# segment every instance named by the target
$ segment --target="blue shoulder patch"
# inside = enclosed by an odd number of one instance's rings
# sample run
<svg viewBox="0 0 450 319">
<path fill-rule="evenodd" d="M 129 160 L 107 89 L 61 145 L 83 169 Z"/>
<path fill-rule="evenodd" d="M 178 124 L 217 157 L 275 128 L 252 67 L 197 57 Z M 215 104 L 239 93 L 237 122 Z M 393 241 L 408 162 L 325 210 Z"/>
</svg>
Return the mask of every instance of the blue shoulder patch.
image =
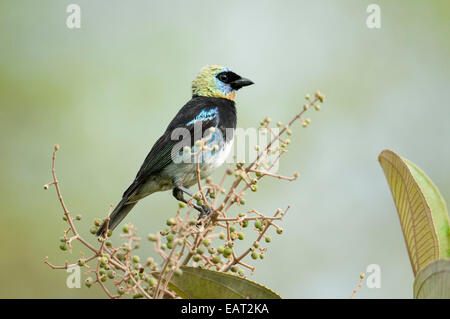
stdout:
<svg viewBox="0 0 450 319">
<path fill-rule="evenodd" d="M 211 120 L 217 117 L 218 115 L 218 109 L 216 108 L 208 110 L 203 109 L 195 118 L 187 123 L 186 122 L 186 126 L 193 124 L 198 121 L 204 121 Z"/>
</svg>

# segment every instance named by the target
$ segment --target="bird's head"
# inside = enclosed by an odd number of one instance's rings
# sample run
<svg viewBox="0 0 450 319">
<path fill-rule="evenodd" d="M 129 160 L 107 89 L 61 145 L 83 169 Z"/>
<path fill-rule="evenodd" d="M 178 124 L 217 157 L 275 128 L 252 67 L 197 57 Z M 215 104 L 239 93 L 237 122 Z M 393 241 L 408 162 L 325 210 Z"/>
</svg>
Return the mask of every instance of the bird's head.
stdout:
<svg viewBox="0 0 450 319">
<path fill-rule="evenodd" d="M 251 80 L 244 78 L 229 70 L 228 68 L 217 65 L 207 65 L 201 69 L 199 73 L 192 83 L 192 95 L 196 96 L 219 97 L 234 100 L 236 93 L 236 91 L 245 86 L 253 84 Z"/>
</svg>

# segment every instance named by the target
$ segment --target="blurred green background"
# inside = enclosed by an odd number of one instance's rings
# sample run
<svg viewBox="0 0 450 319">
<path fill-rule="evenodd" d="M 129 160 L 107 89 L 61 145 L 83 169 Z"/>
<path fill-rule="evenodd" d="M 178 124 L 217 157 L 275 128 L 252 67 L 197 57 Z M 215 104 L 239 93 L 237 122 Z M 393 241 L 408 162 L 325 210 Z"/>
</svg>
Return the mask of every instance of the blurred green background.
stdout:
<svg viewBox="0 0 450 319">
<path fill-rule="evenodd" d="M 286 121 L 302 106 L 304 94 L 319 89 L 327 96 L 322 111 L 311 114 L 312 124 L 308 129 L 294 128 L 290 153 L 280 162 L 280 173 L 287 174 L 299 169 L 301 178 L 294 183 L 264 180 L 258 192 L 248 197 L 247 205 L 271 213 L 278 207 L 293 206 L 283 224 L 284 234 L 274 238 L 263 262 L 257 261 L 255 274 L 249 278 L 265 284 L 287 298 L 348 298 L 369 263 L 381 266 L 381 289 L 370 289 L 364 285 L 357 296 L 363 298 L 412 298 L 413 276 L 396 211 L 377 157 L 381 149 L 390 148 L 414 162 L 430 176 L 448 202 L 450 198 L 450 125 L 450 69 L 450 2 L 446 1 L 174 1 L 4 1 L 0 2 L 0 103 L 1 183 L 0 246 L 2 253 L 0 264 L 0 297 L 84 298 L 105 296 L 99 288 L 68 289 L 65 284 L 67 274 L 63 271 L 52 271 L 42 262 L 47 255 L 55 263 L 78 257 L 60 253 L 58 240 L 65 226 L 54 190 L 44 191 L 42 185 L 50 181 L 50 155 L 55 143 L 62 145 L 57 160 L 57 170 L 65 200 L 73 213 L 83 215 L 82 232 L 87 235 L 94 217 L 104 217 L 110 204 L 115 204 L 134 176 L 150 148 L 177 111 L 190 97 L 190 83 L 201 67 L 207 64 L 222 64 L 253 80 L 257 84 L 238 93 L 238 127 L 253 127 L 266 115 L 276 120 Z M 148 197 L 137 206 L 126 220 L 138 225 L 142 235 L 160 230 L 177 205 L 168 191 Z M 82 12 L 81 29 L 68 30 L 66 7 L 71 3 L 80 4 Z M 366 7 L 372 3 L 381 5 L 382 29 L 368 29 Z M 150 245 L 144 244 L 142 255 L 151 253 Z"/>
</svg>

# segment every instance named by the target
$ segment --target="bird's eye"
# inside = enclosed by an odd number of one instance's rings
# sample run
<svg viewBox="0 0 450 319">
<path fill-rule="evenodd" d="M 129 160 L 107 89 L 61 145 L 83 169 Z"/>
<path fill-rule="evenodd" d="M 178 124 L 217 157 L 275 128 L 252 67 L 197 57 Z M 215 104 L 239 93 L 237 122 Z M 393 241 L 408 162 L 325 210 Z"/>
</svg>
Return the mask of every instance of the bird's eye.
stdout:
<svg viewBox="0 0 450 319">
<path fill-rule="evenodd" d="M 226 83 L 228 79 L 228 75 L 226 73 L 222 73 L 218 75 L 218 79 L 223 82 Z"/>
</svg>

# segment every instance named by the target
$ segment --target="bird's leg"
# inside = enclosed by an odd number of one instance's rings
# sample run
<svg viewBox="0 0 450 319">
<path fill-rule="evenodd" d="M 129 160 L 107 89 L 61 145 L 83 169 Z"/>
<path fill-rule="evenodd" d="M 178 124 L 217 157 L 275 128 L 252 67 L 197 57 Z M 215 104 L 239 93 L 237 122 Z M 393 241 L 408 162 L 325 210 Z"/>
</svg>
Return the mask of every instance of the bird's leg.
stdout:
<svg viewBox="0 0 450 319">
<path fill-rule="evenodd" d="M 178 186 L 173 189 L 173 196 L 178 200 L 185 203 L 185 204 L 189 204 L 188 203 L 184 198 L 183 193 L 187 194 L 188 196 L 193 197 L 193 193 L 188 189 L 182 186 Z M 203 205 L 197 205 L 191 202 L 192 207 L 201 213 L 197 219 L 201 219 L 205 216 L 207 216 L 211 213 L 211 209 L 207 206 Z"/>
</svg>

